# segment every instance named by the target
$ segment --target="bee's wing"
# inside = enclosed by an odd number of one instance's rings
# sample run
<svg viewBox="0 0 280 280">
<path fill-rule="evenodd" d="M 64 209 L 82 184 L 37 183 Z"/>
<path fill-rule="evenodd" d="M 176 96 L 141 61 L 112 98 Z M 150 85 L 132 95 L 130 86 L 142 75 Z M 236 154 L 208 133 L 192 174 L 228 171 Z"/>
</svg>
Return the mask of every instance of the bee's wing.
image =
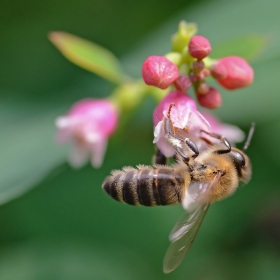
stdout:
<svg viewBox="0 0 280 280">
<path fill-rule="evenodd" d="M 176 225 L 170 236 L 171 243 L 165 255 L 163 265 L 163 269 L 164 273 L 168 273 L 175 269 L 182 261 L 194 240 L 210 204 L 206 204 L 202 205 L 191 212 L 186 212 Z"/>
<path fill-rule="evenodd" d="M 219 181 L 222 173 L 217 173 L 211 182 L 205 183 L 197 182 L 193 182 L 189 185 L 182 203 L 184 208 L 185 208 L 186 212 L 180 220 L 176 224 L 169 236 L 171 243 L 166 253 L 163 264 L 163 272 L 168 273 L 175 269 L 182 261 L 194 240 L 210 204 L 209 203 L 209 193 L 211 193 L 211 187 Z"/>
<path fill-rule="evenodd" d="M 193 226 L 197 223 L 197 221 L 203 212 L 204 211 L 204 207 L 208 205 L 209 204 L 203 204 L 205 205 L 201 205 L 192 211 L 187 211 L 179 220 L 175 225 L 170 234 L 169 233 L 169 238 L 170 242 L 174 242 L 179 239 L 183 237 L 186 233 L 188 233 Z"/>
</svg>

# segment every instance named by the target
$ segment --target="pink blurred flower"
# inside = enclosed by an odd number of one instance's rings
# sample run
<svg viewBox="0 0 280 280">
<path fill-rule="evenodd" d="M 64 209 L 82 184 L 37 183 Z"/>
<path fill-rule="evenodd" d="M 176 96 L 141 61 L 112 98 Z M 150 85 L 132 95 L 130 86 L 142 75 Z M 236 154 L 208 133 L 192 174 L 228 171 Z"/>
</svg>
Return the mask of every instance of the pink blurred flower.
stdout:
<svg viewBox="0 0 280 280">
<path fill-rule="evenodd" d="M 108 137 L 114 132 L 117 126 L 118 116 L 117 108 L 108 100 L 104 99 L 83 99 L 73 105 L 65 116 L 57 117 L 56 122 L 57 131 L 56 138 L 58 143 L 72 143 L 72 149 L 69 158 L 69 163 L 74 167 L 80 167 L 85 164 L 90 157 L 91 162 L 94 167 L 98 167 L 102 164 L 104 155 L 106 150 Z"/>
<path fill-rule="evenodd" d="M 179 73 L 177 65 L 172 62 L 165 57 L 163 56 L 151 56 L 147 58 L 143 64 L 142 69 L 142 75 L 143 79 L 147 85 L 151 85 L 157 87 L 161 89 L 165 89 L 169 86 L 178 78 L 179 74 Z"/>
<path fill-rule="evenodd" d="M 199 147 L 202 142 L 199 138 L 201 129 L 209 131 L 210 127 L 208 121 L 204 118 L 202 114 L 197 111 L 195 101 L 190 97 L 188 95 L 176 90 L 173 91 L 163 98 L 154 111 L 153 118 L 155 128 L 154 131 L 154 139 L 153 143 L 156 143 L 158 147 L 161 151 L 166 157 L 170 157 L 174 155 L 175 151 L 174 149 L 165 138 L 163 134 L 162 120 L 167 114 L 168 109 L 171 103 L 174 103 L 175 105 L 172 109 L 171 114 L 171 118 L 175 126 L 186 130 L 189 138 L 196 143 Z"/>
<path fill-rule="evenodd" d="M 254 74 L 253 70 L 246 60 L 240 57 L 236 56 L 226 57 L 221 59 L 213 66 L 212 71 L 212 76 L 216 78 L 219 83 L 226 89 L 232 90 L 249 86 L 253 82 Z"/>
<path fill-rule="evenodd" d="M 196 143 L 197 146 L 200 152 L 207 147 L 207 143 L 200 138 L 202 137 L 210 140 L 210 142 L 215 142 L 215 139 L 211 138 L 205 134 L 201 133 L 201 130 L 212 132 L 225 136 L 234 146 L 234 143 L 242 141 L 244 138 L 244 133 L 239 128 L 232 125 L 220 123 L 218 119 L 208 113 L 201 113 L 197 110 L 195 102 L 192 98 L 185 94 L 176 90 L 173 91 L 163 98 L 154 111 L 153 118 L 155 128 L 154 131 L 154 139 L 153 143 L 156 143 L 158 147 L 166 157 L 170 157 L 175 154 L 175 150 L 165 138 L 163 134 L 163 117 L 168 115 L 166 114 L 171 103 L 175 104 L 171 111 L 171 118 L 175 126 L 185 130 L 186 136 Z"/>
</svg>

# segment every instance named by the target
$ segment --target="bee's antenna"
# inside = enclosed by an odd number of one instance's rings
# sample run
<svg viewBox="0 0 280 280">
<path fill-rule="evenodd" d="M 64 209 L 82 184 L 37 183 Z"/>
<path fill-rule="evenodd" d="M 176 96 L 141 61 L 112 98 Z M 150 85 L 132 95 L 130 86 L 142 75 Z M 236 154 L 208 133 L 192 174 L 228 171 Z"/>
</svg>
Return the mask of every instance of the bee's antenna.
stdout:
<svg viewBox="0 0 280 280">
<path fill-rule="evenodd" d="M 251 141 L 255 128 L 255 123 L 253 123 L 252 122 L 251 127 L 248 134 L 247 139 L 244 146 L 242 150 L 243 151 L 245 152 L 247 149 Z"/>
</svg>

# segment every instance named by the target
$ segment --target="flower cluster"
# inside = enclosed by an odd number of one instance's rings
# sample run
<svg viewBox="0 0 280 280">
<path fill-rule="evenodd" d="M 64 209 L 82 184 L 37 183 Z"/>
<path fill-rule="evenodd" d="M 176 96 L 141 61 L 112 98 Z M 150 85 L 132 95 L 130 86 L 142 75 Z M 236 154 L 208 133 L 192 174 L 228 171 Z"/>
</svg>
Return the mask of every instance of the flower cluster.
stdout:
<svg viewBox="0 0 280 280">
<path fill-rule="evenodd" d="M 196 143 L 200 150 L 206 145 L 204 141 L 201 141 L 201 130 L 214 132 L 225 136 L 233 143 L 242 141 L 244 136 L 242 131 L 236 127 L 229 125 L 221 124 L 212 116 L 208 113 L 200 113 L 197 109 L 195 101 L 187 94 L 192 85 L 193 86 L 196 97 L 200 105 L 209 109 L 213 109 L 221 106 L 222 102 L 221 94 L 216 88 L 209 86 L 206 80 L 207 76 L 212 76 L 221 86 L 229 90 L 232 90 L 245 87 L 252 83 L 254 74 L 252 68 L 243 58 L 234 56 L 226 57 L 217 60 L 213 60 L 209 58 L 212 48 L 208 39 L 202 36 L 196 35 L 196 25 L 182 22 L 179 27 L 179 31 L 173 36 L 173 52 L 163 56 L 151 56 L 147 58 L 142 67 L 142 76 L 146 84 L 164 89 L 172 85 L 176 88 L 161 100 L 154 112 L 154 141 L 162 153 L 167 157 L 173 156 L 175 151 L 163 136 L 162 118 L 166 115 L 171 102 L 176 105 L 171 112 L 171 118 L 175 126 L 185 130 L 189 138 Z"/>
<path fill-rule="evenodd" d="M 216 60 L 211 59 L 209 56 L 212 50 L 211 45 L 208 39 L 202 36 L 196 35 L 196 28 L 194 24 L 187 24 L 183 21 L 179 27 L 179 31 L 173 36 L 173 52 L 163 56 L 151 56 L 147 58 L 142 67 L 142 75 L 145 83 L 159 88 L 164 89 L 173 84 L 177 90 L 185 93 L 193 86 L 197 99 L 200 105 L 209 109 L 213 109 L 221 106 L 222 100 L 220 92 L 215 88 L 210 86 L 206 81 L 207 77 L 211 76 L 223 87 L 229 90 L 239 89 L 247 86 L 252 83 L 254 76 L 253 70 L 247 62 L 243 58 L 235 56 L 226 57 Z"/>
<path fill-rule="evenodd" d="M 209 56 L 212 50 L 211 44 L 207 38 L 196 35 L 197 29 L 195 24 L 189 24 L 181 22 L 177 33 L 172 38 L 172 52 L 164 56 L 149 56 L 142 65 L 142 77 L 148 87 L 141 81 L 120 82 L 118 87 L 114 91 L 109 99 L 84 99 L 74 104 L 65 116 L 56 119 L 57 133 L 57 142 L 73 144 L 69 159 L 69 163 L 74 167 L 82 167 L 89 159 L 94 167 L 99 167 L 102 163 L 108 139 L 116 130 L 120 113 L 126 113 L 133 110 L 148 93 L 155 97 L 159 103 L 153 113 L 154 131 L 154 142 L 165 157 L 172 157 L 175 152 L 174 148 L 168 143 L 163 135 L 162 121 L 172 103 L 175 105 L 171 112 L 171 118 L 175 126 L 184 130 L 189 138 L 198 146 L 199 150 L 204 149 L 207 144 L 206 138 L 202 139 L 201 130 L 212 132 L 226 136 L 231 143 L 242 141 L 244 136 L 242 131 L 234 126 L 220 123 L 217 119 L 208 113 L 197 109 L 196 101 L 188 94 L 192 87 L 197 100 L 200 105 L 209 109 L 213 109 L 221 106 L 222 100 L 220 92 L 214 87 L 210 86 L 206 79 L 213 77 L 224 89 L 232 90 L 245 87 L 252 83 L 254 75 L 253 70 L 243 58 L 234 56 L 225 57 L 214 61 Z"/>
</svg>

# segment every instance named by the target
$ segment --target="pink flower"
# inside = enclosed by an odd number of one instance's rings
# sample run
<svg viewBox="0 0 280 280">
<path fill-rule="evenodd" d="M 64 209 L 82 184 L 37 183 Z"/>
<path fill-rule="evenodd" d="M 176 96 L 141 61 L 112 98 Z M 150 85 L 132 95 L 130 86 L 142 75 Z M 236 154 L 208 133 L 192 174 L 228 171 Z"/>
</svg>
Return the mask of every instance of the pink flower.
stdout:
<svg viewBox="0 0 280 280">
<path fill-rule="evenodd" d="M 202 36 L 197 35 L 192 37 L 189 43 L 189 47 L 188 45 L 190 55 L 193 57 L 199 59 L 197 60 L 201 60 L 206 57 L 210 54 L 212 49 L 211 48 L 210 41 L 209 43 L 208 39 Z"/>
<path fill-rule="evenodd" d="M 226 57 L 221 59 L 214 65 L 212 70 L 212 74 L 223 87 L 227 89 L 232 90 L 249 86 L 253 82 L 254 74 L 253 70 L 246 60 L 240 57 L 235 56 Z"/>
<path fill-rule="evenodd" d="M 161 151 L 166 157 L 170 157 L 174 155 L 175 151 L 173 147 L 168 143 L 163 134 L 162 121 L 163 117 L 167 115 L 168 108 L 172 102 L 176 105 L 172 109 L 171 114 L 171 118 L 175 126 L 186 130 L 189 138 L 196 143 L 199 147 L 202 142 L 199 138 L 201 129 L 209 131 L 210 127 L 208 121 L 204 118 L 202 114 L 197 111 L 195 101 L 190 97 L 188 95 L 176 90 L 173 91 L 163 98 L 154 111 L 153 117 L 155 129 L 154 132 L 154 139 L 153 143 L 156 143 L 158 147 Z"/>
<path fill-rule="evenodd" d="M 232 145 L 243 140 L 244 138 L 244 133 L 239 128 L 232 125 L 220 123 L 216 118 L 208 113 L 201 113 L 197 110 L 195 102 L 192 98 L 176 90 L 173 91 L 163 98 L 154 111 L 153 117 L 155 129 L 154 130 L 154 139 L 153 143 L 156 143 L 158 147 L 166 157 L 170 157 L 175 154 L 175 150 L 165 138 L 163 134 L 163 117 L 167 115 L 168 109 L 171 103 L 175 104 L 171 111 L 171 119 L 173 122 L 174 126 L 185 129 L 186 136 L 196 143 L 197 146 L 200 152 L 207 147 L 207 143 L 200 138 L 202 137 L 207 139 L 211 142 L 215 142 L 216 140 L 202 133 L 201 130 L 212 132 L 222 135 L 228 138 Z"/>
<path fill-rule="evenodd" d="M 143 64 L 142 69 L 142 75 L 143 79 L 147 85 L 151 85 L 157 87 L 161 89 L 165 89 L 169 86 L 178 78 L 179 74 L 177 65 L 176 65 L 165 57 L 163 56 L 151 56 L 147 58 Z"/>
<path fill-rule="evenodd" d="M 108 137 L 114 132 L 117 126 L 118 114 L 116 107 L 108 100 L 104 99 L 83 99 L 73 105 L 65 116 L 58 117 L 56 120 L 56 126 L 58 129 L 56 137 L 58 143 L 64 143 L 70 142 L 72 145 L 72 150 L 69 157 L 69 163 L 74 167 L 80 167 L 86 163 L 90 157 L 91 162 L 94 167 L 98 167 L 102 164 L 107 144 Z"/>
</svg>

